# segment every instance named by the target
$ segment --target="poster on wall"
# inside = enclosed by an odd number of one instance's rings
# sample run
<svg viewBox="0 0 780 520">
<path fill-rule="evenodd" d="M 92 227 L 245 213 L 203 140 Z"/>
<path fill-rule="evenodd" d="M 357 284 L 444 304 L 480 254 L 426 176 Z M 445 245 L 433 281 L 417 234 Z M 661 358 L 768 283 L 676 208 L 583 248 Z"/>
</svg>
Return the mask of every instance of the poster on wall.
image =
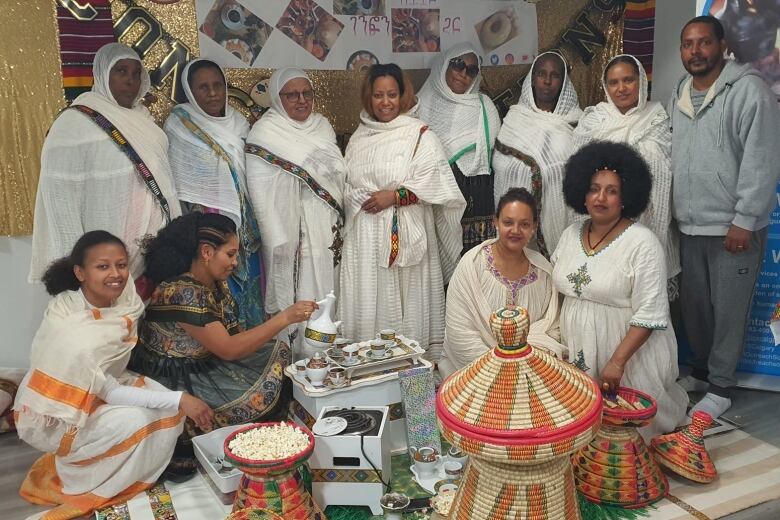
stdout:
<svg viewBox="0 0 780 520">
<path fill-rule="evenodd" d="M 780 100 L 780 3 L 776 0 L 697 0 L 697 14 L 715 16 L 723 23 L 728 49 L 728 54 L 738 61 L 752 64 L 761 74 Z M 778 205 L 771 215 L 764 261 L 757 281 L 745 339 L 745 348 L 739 370 L 750 373 L 780 376 L 780 347 L 776 346 L 770 325 L 776 307 L 780 299 L 780 184 L 777 197 Z"/>
<path fill-rule="evenodd" d="M 532 62 L 538 49 L 536 5 L 520 0 L 240 0 L 196 0 L 199 45 L 202 56 L 210 58 L 228 68 L 273 68 L 295 66 L 306 69 L 345 70 L 360 70 L 374 63 L 395 62 L 403 68 L 418 69 L 429 67 L 433 56 L 457 43 L 470 41 L 480 50 L 483 63 L 493 65 L 527 64 Z"/>
<path fill-rule="evenodd" d="M 776 0 L 697 0 L 697 14 L 716 16 L 723 24 L 730 54 L 739 62 L 752 64 L 760 73 L 780 100 L 780 3 Z"/>
</svg>

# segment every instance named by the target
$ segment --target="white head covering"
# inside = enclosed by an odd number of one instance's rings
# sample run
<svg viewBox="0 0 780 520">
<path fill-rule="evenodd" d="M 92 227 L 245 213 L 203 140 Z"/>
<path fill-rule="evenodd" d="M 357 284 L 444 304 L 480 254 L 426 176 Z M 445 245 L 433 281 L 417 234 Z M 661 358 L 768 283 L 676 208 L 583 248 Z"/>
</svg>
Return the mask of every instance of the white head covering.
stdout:
<svg viewBox="0 0 780 520">
<path fill-rule="evenodd" d="M 281 100 L 280 93 L 286 84 L 293 79 L 302 78 L 307 80 L 311 86 L 311 81 L 304 71 L 300 69 L 291 67 L 277 69 L 272 75 L 269 81 L 269 92 L 271 99 L 271 109 L 283 117 L 295 128 L 306 132 L 313 130 L 312 126 L 316 125 L 318 117 L 313 118 L 314 112 L 303 122 L 295 120 L 288 115 Z"/>
<path fill-rule="evenodd" d="M 656 102 L 648 102 L 648 83 L 647 76 L 641 62 L 631 55 L 622 54 L 612 58 L 605 68 L 605 72 L 618 58 L 628 57 L 635 63 L 639 73 L 639 94 L 637 106 L 622 114 L 610 97 L 605 80 L 602 73 L 602 84 L 605 94 L 606 100 L 586 110 L 575 133 L 595 140 L 609 140 L 619 142 L 629 142 L 636 139 L 636 136 L 644 134 L 651 125 L 660 117 L 665 116 L 665 112 L 662 106 Z"/>
<path fill-rule="evenodd" d="M 93 64 L 93 74 L 94 82 L 91 91 L 101 95 L 118 105 L 110 90 L 109 83 L 110 71 L 117 62 L 123 59 L 131 59 L 137 61 L 142 64 L 141 73 L 141 83 L 139 91 L 133 102 L 133 108 L 135 108 L 149 91 L 151 87 L 151 83 L 149 74 L 137 53 L 129 47 L 119 43 L 109 43 L 100 48 L 96 53 Z"/>
<path fill-rule="evenodd" d="M 563 66 L 564 74 L 558 99 L 552 115 L 562 119 L 568 123 L 573 124 L 577 122 L 582 113 L 580 108 L 577 94 L 573 84 L 568 74 L 568 67 L 565 58 L 559 53 L 552 51 L 547 51 L 536 57 L 530 70 L 529 75 L 523 83 L 519 103 L 529 108 L 537 113 L 546 114 L 550 114 L 539 108 L 536 104 L 533 92 L 533 73 L 536 66 L 545 56 L 552 55 L 560 59 Z"/>
<path fill-rule="evenodd" d="M 228 165 L 211 147 L 185 126 L 180 117 L 174 111 L 166 121 L 165 128 L 170 140 L 169 157 L 180 200 L 216 209 L 232 218 L 238 226 L 242 225 L 241 207 L 235 181 Z M 229 158 L 238 179 L 240 189 L 244 190 L 246 184 L 245 175 L 244 140 L 249 130 L 249 124 L 241 113 L 230 107 L 225 96 L 224 116 L 211 116 L 198 105 L 189 83 L 189 73 L 192 66 L 200 61 L 210 63 L 219 70 L 227 89 L 224 71 L 213 61 L 200 58 L 189 62 L 183 70 L 181 79 L 182 87 L 188 101 L 175 107 L 185 111 L 193 123 L 221 147 Z"/>
<path fill-rule="evenodd" d="M 479 94 L 481 74 L 477 75 L 470 86 L 464 94 L 455 94 L 446 83 L 446 74 L 451 59 L 471 53 L 478 57 L 479 53 L 472 43 L 464 42 L 453 46 L 446 52 L 438 56 L 432 65 L 430 75 L 418 94 L 419 107 L 418 117 L 429 125 L 442 142 L 450 164 L 454 161 L 465 176 L 485 175 L 490 174 L 490 163 L 494 142 L 501 123 L 498 113 L 490 99 Z M 475 145 L 476 150 L 458 156 L 467 148 Z"/>
</svg>

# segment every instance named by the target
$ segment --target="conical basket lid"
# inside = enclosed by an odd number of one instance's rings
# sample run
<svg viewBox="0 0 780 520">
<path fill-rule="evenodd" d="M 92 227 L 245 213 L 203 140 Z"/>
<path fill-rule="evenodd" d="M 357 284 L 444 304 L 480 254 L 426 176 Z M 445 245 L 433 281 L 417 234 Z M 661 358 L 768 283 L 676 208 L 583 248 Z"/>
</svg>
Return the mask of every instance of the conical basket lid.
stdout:
<svg viewBox="0 0 780 520">
<path fill-rule="evenodd" d="M 655 437 L 651 442 L 651 447 L 656 460 L 659 464 L 684 477 L 699 483 L 708 483 L 714 481 L 717 477 L 717 471 L 711 458 L 704 445 L 703 432 L 712 424 L 712 417 L 704 411 L 696 411 L 692 418 L 692 423 L 673 433 Z"/>
<path fill-rule="evenodd" d="M 526 343 L 529 324 L 528 314 L 525 308 L 509 306 L 493 313 L 489 321 L 498 344 L 495 348 L 448 378 L 437 395 L 437 416 L 446 436 L 461 446 L 464 451 L 497 459 L 522 460 L 541 460 L 572 452 L 589 441 L 599 426 L 602 409 L 601 393 L 593 380 L 574 366 L 559 360 L 546 350 L 534 348 Z"/>
</svg>

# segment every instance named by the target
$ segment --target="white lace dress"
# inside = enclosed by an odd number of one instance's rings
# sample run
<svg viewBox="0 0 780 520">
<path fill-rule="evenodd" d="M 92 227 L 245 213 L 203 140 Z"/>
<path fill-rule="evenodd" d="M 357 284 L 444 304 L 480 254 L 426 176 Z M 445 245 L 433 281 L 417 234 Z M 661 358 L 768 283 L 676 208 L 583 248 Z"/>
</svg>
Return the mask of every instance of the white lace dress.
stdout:
<svg viewBox="0 0 780 520">
<path fill-rule="evenodd" d="M 647 341 L 639 348 L 626 365 L 621 385 L 648 393 L 658 401 L 658 412 L 653 422 L 640 431 L 646 439 L 672 430 L 684 419 L 688 398 L 684 390 L 675 382 L 678 375 L 676 338 L 670 322 L 666 286 L 666 268 L 663 248 L 652 231 L 640 223 L 634 223 L 603 249 L 589 256 L 582 245 L 581 236 L 584 223 L 574 223 L 565 230 L 552 257 L 554 285 L 564 297 L 560 318 L 561 342 L 569 347 L 570 359 L 596 379 L 632 325 L 653 330 Z"/>
</svg>

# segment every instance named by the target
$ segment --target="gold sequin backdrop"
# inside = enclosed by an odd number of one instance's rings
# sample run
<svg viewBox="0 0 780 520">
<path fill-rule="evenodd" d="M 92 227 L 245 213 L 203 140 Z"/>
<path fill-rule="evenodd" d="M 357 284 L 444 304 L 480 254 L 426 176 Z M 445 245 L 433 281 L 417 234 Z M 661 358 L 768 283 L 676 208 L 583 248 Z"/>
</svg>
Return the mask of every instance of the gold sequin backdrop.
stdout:
<svg viewBox="0 0 780 520">
<path fill-rule="evenodd" d="M 64 106 L 56 22 L 55 0 L 1 0 L 0 11 L 0 86 L 0 119 L 2 126 L 0 143 L 0 235 L 23 235 L 31 233 L 34 201 L 40 162 L 40 149 L 46 132 L 57 112 Z M 605 47 L 594 47 L 595 57 L 587 66 L 570 46 L 560 47 L 572 67 L 572 79 L 577 88 L 582 107 L 603 100 L 600 74 L 608 58 L 621 52 L 623 25 L 618 10 L 604 11 L 591 7 L 588 11 L 589 20 L 606 35 Z M 356 128 L 360 106 L 358 92 L 361 78 L 357 73 L 344 71 L 311 71 L 310 76 L 317 92 L 316 109 L 329 118 L 338 134 L 349 134 Z M 540 51 L 556 46 L 564 31 L 572 25 L 583 10 L 592 4 L 592 0 L 541 0 L 537 6 Z M 146 0 L 136 0 L 136 4 L 147 9 L 162 25 L 163 29 L 186 44 L 195 56 L 199 55 L 194 0 L 183 0 L 165 5 Z M 485 68 L 483 89 L 493 97 L 511 89 L 510 105 L 519 97 L 519 80 L 527 73 L 528 65 Z M 272 73 L 271 69 L 229 69 L 227 73 L 229 84 L 245 91 Z M 157 93 L 159 99 L 151 108 L 158 122 L 162 122 L 173 104 L 168 98 L 172 82 L 170 77 Z M 147 67 L 156 68 L 169 50 L 168 45 L 160 40 L 143 59 Z M 129 7 L 124 0 L 112 0 L 112 14 L 115 20 Z M 415 87 L 419 88 L 427 76 L 427 70 L 409 71 Z M 138 25 L 122 38 L 125 43 L 133 43 L 143 29 Z"/>
</svg>

